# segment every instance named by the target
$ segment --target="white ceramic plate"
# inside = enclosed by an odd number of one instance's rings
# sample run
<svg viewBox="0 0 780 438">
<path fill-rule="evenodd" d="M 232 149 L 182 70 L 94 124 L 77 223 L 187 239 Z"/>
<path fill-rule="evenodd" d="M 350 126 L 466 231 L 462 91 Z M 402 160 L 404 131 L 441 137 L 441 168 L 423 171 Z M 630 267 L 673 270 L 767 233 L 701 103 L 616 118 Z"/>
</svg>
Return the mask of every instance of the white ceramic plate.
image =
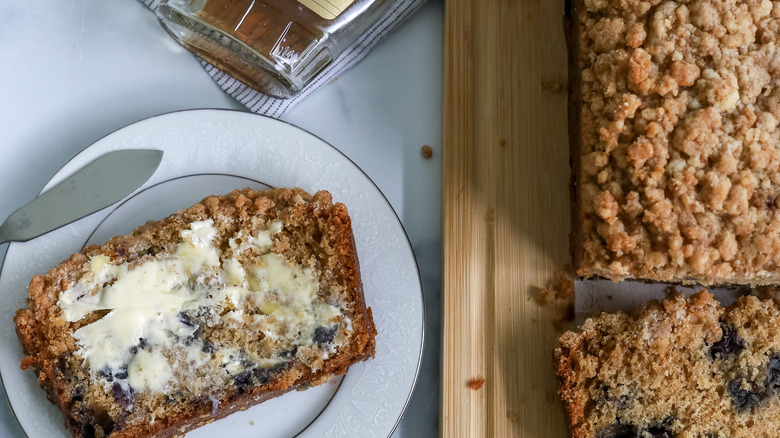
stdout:
<svg viewBox="0 0 780 438">
<path fill-rule="evenodd" d="M 299 128 L 274 119 L 241 112 L 218 110 L 192 110 L 158 116 L 130 125 L 101 139 L 71 160 L 49 182 L 44 191 L 107 151 L 140 147 L 165 151 L 160 168 L 146 184 L 119 204 L 29 242 L 9 245 L 0 277 L 0 373 L 11 406 L 24 431 L 31 437 L 68 437 L 60 413 L 48 402 L 32 371 L 21 372 L 19 365 L 23 355 L 11 320 L 16 309 L 25 305 L 27 283 L 33 275 L 43 273 L 88 243 L 102 243 L 113 235 L 124 234 L 149 219 L 160 219 L 211 194 L 226 193 L 235 188 L 273 186 L 302 188 L 311 192 L 322 189 L 330 191 L 336 201 L 346 204 L 352 217 L 367 302 L 372 308 L 378 332 L 376 356 L 373 360 L 352 366 L 345 377 L 305 391 L 289 393 L 191 432 L 188 437 L 228 436 L 233 437 L 386 437 L 394 430 L 410 398 L 420 366 L 423 341 L 423 308 L 421 282 L 412 249 L 396 214 L 376 186 L 355 164 L 326 142 Z"/>
</svg>

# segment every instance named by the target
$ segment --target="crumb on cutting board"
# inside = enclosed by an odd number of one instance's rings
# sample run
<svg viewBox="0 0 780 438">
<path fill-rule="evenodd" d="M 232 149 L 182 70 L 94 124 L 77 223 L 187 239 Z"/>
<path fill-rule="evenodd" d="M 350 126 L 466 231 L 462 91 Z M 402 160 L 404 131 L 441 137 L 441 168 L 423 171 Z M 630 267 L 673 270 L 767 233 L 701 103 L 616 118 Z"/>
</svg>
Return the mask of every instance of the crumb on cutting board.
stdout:
<svg viewBox="0 0 780 438">
<path fill-rule="evenodd" d="M 539 305 L 544 306 L 556 303 L 558 301 L 573 301 L 575 295 L 574 288 L 574 279 L 572 269 L 569 265 L 561 267 L 557 270 L 552 280 L 548 286 L 541 288 L 535 299 Z"/>
<path fill-rule="evenodd" d="M 428 145 L 423 145 L 421 149 L 421 151 L 423 158 L 428 159 L 432 158 L 433 154 L 433 149 Z"/>
<path fill-rule="evenodd" d="M 552 320 L 555 329 L 561 330 L 566 328 L 567 323 L 572 322 L 574 318 L 574 307 L 575 291 L 573 270 L 570 266 L 566 265 L 557 270 L 547 287 L 540 288 L 534 300 L 541 306 L 550 308 L 556 313 Z"/>
<path fill-rule="evenodd" d="M 482 388 L 486 381 L 486 379 L 482 377 L 478 377 L 470 380 L 469 380 L 468 384 L 469 388 L 476 391 Z"/>
</svg>

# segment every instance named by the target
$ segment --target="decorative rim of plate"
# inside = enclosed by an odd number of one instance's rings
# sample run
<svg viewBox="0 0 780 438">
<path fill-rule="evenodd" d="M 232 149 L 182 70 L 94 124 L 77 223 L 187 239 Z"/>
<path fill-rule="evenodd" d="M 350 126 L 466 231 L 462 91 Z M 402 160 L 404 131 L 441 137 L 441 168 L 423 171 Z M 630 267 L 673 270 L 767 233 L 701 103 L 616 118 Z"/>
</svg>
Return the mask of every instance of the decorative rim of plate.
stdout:
<svg viewBox="0 0 780 438">
<path fill-rule="evenodd" d="M 38 194 L 38 196 L 68 176 L 62 172 L 83 155 L 87 153 L 93 146 L 104 141 L 108 138 L 135 125 L 154 120 L 183 114 L 206 113 L 212 112 L 221 113 L 235 113 L 243 116 L 260 118 L 273 123 L 279 123 L 299 131 L 317 140 L 329 147 L 343 158 L 363 175 L 380 196 L 393 216 L 407 245 L 415 270 L 416 278 L 420 293 L 420 344 L 414 372 L 408 394 L 398 415 L 392 427 L 387 433 L 387 437 L 391 437 L 403 418 L 415 391 L 419 377 L 424 353 L 426 332 L 425 327 L 425 295 L 418 262 L 412 245 L 407 232 L 399 216 L 385 195 L 367 173 L 348 156 L 339 149 L 312 132 L 286 121 L 260 114 L 251 113 L 241 110 L 217 108 L 201 108 L 177 110 L 154 115 L 128 123 L 102 136 L 70 158 L 59 169 L 47 182 Z M 5 401 L 19 428 L 26 437 L 30 436 L 20 420 L 8 395 L 7 386 L 4 380 L 2 372 L 0 372 L 0 384 L 5 394 Z M 161 182 L 150 184 L 148 180 L 144 185 L 126 197 L 109 207 L 113 210 L 140 192 Z M 316 422 L 335 397 L 337 390 L 319 414 L 302 430 L 291 438 L 294 438 L 305 432 L 310 426 Z M 9 242 L 3 253 L 4 257 L 0 265 L 0 278 L 2 278 L 7 259 L 8 251 L 18 242 Z M 74 224 L 108 208 L 76 220 Z M 69 175 L 79 169 L 77 168 L 68 173 Z M 342 385 L 343 380 L 339 384 L 339 389 Z"/>
</svg>

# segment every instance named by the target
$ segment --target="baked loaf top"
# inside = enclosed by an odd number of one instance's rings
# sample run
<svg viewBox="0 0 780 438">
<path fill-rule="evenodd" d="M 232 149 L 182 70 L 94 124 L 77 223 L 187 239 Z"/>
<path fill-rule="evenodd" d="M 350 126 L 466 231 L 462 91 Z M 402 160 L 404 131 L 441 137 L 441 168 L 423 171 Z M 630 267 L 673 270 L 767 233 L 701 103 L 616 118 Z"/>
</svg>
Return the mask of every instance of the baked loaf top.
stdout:
<svg viewBox="0 0 780 438">
<path fill-rule="evenodd" d="M 562 336 L 554 353 L 554 362 L 561 385 L 559 392 L 568 415 L 572 435 L 576 438 L 609 438 L 632 437 L 652 438 L 693 437 L 709 438 L 746 437 L 776 437 L 780 428 L 780 308 L 771 300 L 763 301 L 751 296 L 744 297 L 725 310 L 707 291 L 702 291 L 687 299 L 680 293 L 661 302 L 650 302 L 631 316 L 621 312 L 604 313 L 587 320 L 577 332 L 567 332 Z"/>
<path fill-rule="evenodd" d="M 574 262 L 579 276 L 597 275 L 619 280 L 627 277 L 678 282 L 767 284 L 780 282 L 780 150 L 777 146 L 780 141 L 780 46 L 780 2 L 765 0 L 573 0 L 573 71 L 572 146 L 578 210 L 574 218 Z"/>
<path fill-rule="evenodd" d="M 147 223 L 129 235 L 115 237 L 103 246 L 91 246 L 30 282 L 28 308 L 17 311 L 15 322 L 25 353 L 22 368 L 33 368 L 52 402 L 62 410 L 67 428 L 77 437 L 136 437 L 176 435 L 305 384 L 316 385 L 346 371 L 349 365 L 373 356 L 376 330 L 364 300 L 350 218 L 344 205 L 333 204 L 329 192 L 308 194 L 299 189 L 277 189 L 257 192 L 247 189 L 219 197 L 212 196 L 161 221 Z"/>
</svg>

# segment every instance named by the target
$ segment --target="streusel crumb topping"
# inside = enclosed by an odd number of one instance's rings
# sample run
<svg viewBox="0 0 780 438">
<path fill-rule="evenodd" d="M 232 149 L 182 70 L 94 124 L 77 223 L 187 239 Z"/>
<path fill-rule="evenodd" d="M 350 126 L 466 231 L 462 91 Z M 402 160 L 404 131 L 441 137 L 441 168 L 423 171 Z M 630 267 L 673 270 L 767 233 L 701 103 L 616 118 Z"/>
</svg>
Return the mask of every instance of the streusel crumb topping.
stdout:
<svg viewBox="0 0 780 438">
<path fill-rule="evenodd" d="M 777 41 L 780 30 L 780 2 L 765 0 L 681 0 L 677 1 L 585 0 L 579 19 L 579 46 L 581 107 L 581 151 L 579 177 L 580 215 L 578 219 L 584 251 L 578 267 L 580 275 L 604 275 L 616 279 L 628 276 L 666 280 L 692 279 L 706 283 L 741 282 L 765 282 L 780 275 L 780 217 L 778 210 L 780 187 L 780 131 L 777 124 L 780 119 L 780 52 Z"/>
</svg>

